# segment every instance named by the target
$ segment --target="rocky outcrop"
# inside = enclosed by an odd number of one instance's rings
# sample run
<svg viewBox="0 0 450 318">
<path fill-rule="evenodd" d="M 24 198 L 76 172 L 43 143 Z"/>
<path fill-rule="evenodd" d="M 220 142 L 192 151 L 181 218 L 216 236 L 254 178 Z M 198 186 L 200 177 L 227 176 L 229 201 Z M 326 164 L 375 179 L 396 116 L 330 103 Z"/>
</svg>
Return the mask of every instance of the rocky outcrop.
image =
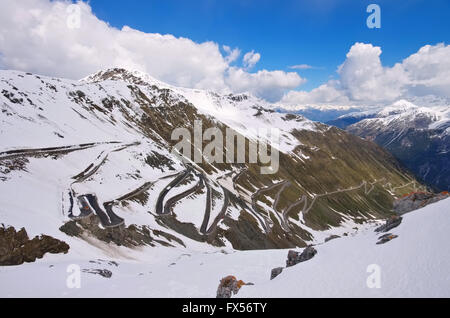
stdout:
<svg viewBox="0 0 450 318">
<path fill-rule="evenodd" d="M 289 267 L 294 266 L 302 262 L 303 262 L 307 261 L 311 259 L 317 254 L 317 250 L 315 249 L 311 246 L 310 246 L 306 248 L 305 248 L 302 253 L 301 253 L 291 250 L 288 253 L 288 258 L 286 262 L 286 267 Z"/>
<path fill-rule="evenodd" d="M 238 281 L 235 276 L 229 276 L 226 277 L 221 280 L 218 288 L 216 298 L 231 298 L 232 295 L 236 295 L 239 291 L 242 286 L 247 285 L 254 285 L 251 283 L 246 283 L 241 280 Z"/>
<path fill-rule="evenodd" d="M 375 229 L 375 232 L 387 232 L 397 227 L 401 224 L 402 220 L 402 217 L 398 216 L 393 216 L 387 220 L 386 219 L 386 223 Z"/>
<path fill-rule="evenodd" d="M 272 269 L 271 274 L 271 280 L 272 280 L 282 273 L 282 272 L 284 269 L 283 267 L 280 267 Z"/>
<path fill-rule="evenodd" d="M 394 235 L 390 233 L 383 235 L 380 237 L 378 243 L 377 241 L 377 245 L 385 244 L 386 243 L 398 237 L 397 235 Z"/>
<path fill-rule="evenodd" d="M 140 227 L 133 225 L 127 227 L 123 224 L 119 226 L 110 228 L 101 228 L 99 217 L 93 214 L 83 219 L 69 221 L 60 227 L 60 231 L 72 237 L 86 238 L 84 236 L 91 236 L 107 243 L 113 243 L 119 246 L 132 247 L 148 245 L 153 247 L 157 244 L 169 247 L 175 246 L 170 243 L 176 243 L 184 247 L 184 243 L 176 237 L 170 234 L 161 231 L 151 230 L 145 226 Z M 159 239 L 159 237 L 163 238 L 164 240 Z"/>
<path fill-rule="evenodd" d="M 68 244 L 64 242 L 47 235 L 36 236 L 36 237 L 30 240 L 26 231 L 23 227 L 20 231 L 17 231 L 12 227 L 7 228 L 0 227 L 0 266 L 9 266 L 20 265 L 24 263 L 30 263 L 42 258 L 46 253 L 57 254 L 62 253 L 66 254 L 70 248 Z"/>
<path fill-rule="evenodd" d="M 450 197 L 448 192 L 444 192 L 437 194 L 426 192 L 415 192 L 410 194 L 406 195 L 399 199 L 394 202 L 394 211 L 399 214 L 404 214 L 421 208 L 429 204 L 431 204 Z"/>
<path fill-rule="evenodd" d="M 336 235 L 332 235 L 328 237 L 324 240 L 325 243 L 330 241 L 336 239 L 340 238 L 340 236 Z"/>
<path fill-rule="evenodd" d="M 112 272 L 108 270 L 104 269 L 84 269 L 83 272 L 96 275 L 99 275 L 105 278 L 111 278 L 112 276 Z"/>
<path fill-rule="evenodd" d="M 311 259 L 317 254 L 317 250 L 313 247 L 309 246 L 304 249 L 302 253 L 292 250 L 291 249 L 288 253 L 288 257 L 286 261 L 286 268 L 294 266 L 302 262 L 303 262 L 307 261 Z M 275 279 L 278 276 L 283 272 L 284 268 L 283 267 L 280 267 L 272 269 L 271 274 L 271 280 Z"/>
</svg>

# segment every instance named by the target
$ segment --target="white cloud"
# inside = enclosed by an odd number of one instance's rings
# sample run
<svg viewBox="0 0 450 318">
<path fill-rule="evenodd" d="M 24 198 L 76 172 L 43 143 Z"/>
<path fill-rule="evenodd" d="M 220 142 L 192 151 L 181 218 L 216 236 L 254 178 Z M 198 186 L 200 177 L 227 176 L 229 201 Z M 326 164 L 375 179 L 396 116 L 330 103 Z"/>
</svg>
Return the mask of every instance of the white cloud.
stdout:
<svg viewBox="0 0 450 318">
<path fill-rule="evenodd" d="M 282 97 L 281 103 L 290 106 L 298 106 L 322 104 L 334 104 L 345 105 L 350 103 L 349 98 L 343 94 L 344 93 L 333 86 L 337 83 L 330 82 L 312 90 L 311 92 L 301 91 L 290 91 Z"/>
<path fill-rule="evenodd" d="M 295 65 L 288 67 L 291 69 L 296 69 L 300 70 L 313 69 L 314 67 L 310 65 L 306 64 L 298 64 L 300 65 Z"/>
<path fill-rule="evenodd" d="M 261 57 L 259 53 L 255 53 L 253 49 L 252 51 L 245 54 L 243 58 L 243 63 L 245 68 L 250 69 L 254 67 L 259 61 Z"/>
<path fill-rule="evenodd" d="M 416 53 L 412 55 L 403 61 L 402 66 L 407 76 L 410 85 L 406 88 L 409 95 L 419 95 L 434 94 L 434 95 L 450 97 L 450 45 L 441 44 L 435 45 L 427 45 L 423 47 Z"/>
<path fill-rule="evenodd" d="M 340 79 L 337 85 L 350 100 L 363 102 L 366 101 L 380 102 L 393 100 L 401 96 L 403 91 L 404 75 L 403 71 L 399 64 L 391 68 L 386 68 L 382 66 L 380 56 L 382 52 L 379 47 L 375 47 L 370 44 L 356 43 L 351 48 L 344 63 L 339 67 L 338 72 Z"/>
<path fill-rule="evenodd" d="M 224 51 L 228 54 L 225 59 L 228 64 L 229 64 L 237 60 L 241 53 L 240 49 L 236 48 L 235 49 L 231 49 L 229 46 L 223 45 L 223 47 Z"/>
<path fill-rule="evenodd" d="M 307 81 L 300 77 L 297 73 L 293 72 L 287 73 L 283 71 L 272 71 L 262 70 L 255 73 L 249 73 L 239 68 L 233 67 L 229 69 L 226 81 L 227 85 L 235 92 L 249 92 L 272 102 L 279 101 L 285 91 L 297 87 Z"/>
<path fill-rule="evenodd" d="M 279 71 L 270 72 L 264 71 L 265 76 L 249 73 L 243 70 L 239 71 L 240 76 L 235 76 L 237 69 L 229 65 L 240 56 L 240 49 L 223 46 L 226 56 L 222 55 L 219 44 L 212 42 L 197 43 L 189 39 L 154 33 L 144 33 L 126 26 L 121 29 L 114 28 L 94 15 L 89 4 L 82 2 L 78 4 L 81 12 L 79 28 L 70 28 L 73 24 L 73 11 L 68 12 L 67 8 L 71 5 L 71 1 L 29 0 L 2 0 L 0 15 L 0 68 L 22 70 L 46 75 L 78 79 L 101 69 L 113 67 L 123 67 L 142 71 L 170 84 L 187 87 L 211 89 L 223 92 L 232 92 L 243 87 L 261 97 L 274 95 L 266 90 L 273 90 L 278 93 L 297 87 L 296 83 L 301 82 L 300 77 Z M 246 59 L 248 66 L 253 65 L 259 61 L 260 56 L 257 52 Z M 240 77 L 245 83 L 237 83 Z M 267 85 L 269 77 L 271 86 Z"/>
<path fill-rule="evenodd" d="M 338 105 L 369 105 L 387 104 L 403 98 L 413 98 L 432 94 L 437 96 L 450 97 L 450 46 L 442 44 L 424 46 L 416 53 L 391 67 L 386 67 L 382 65 L 380 58 L 382 49 L 371 44 L 355 43 L 349 51 L 343 64 L 337 69 L 338 77 L 309 92 L 301 91 L 290 91 L 283 96 L 281 103 L 291 106 L 308 104 L 315 105 L 333 104 Z"/>
</svg>

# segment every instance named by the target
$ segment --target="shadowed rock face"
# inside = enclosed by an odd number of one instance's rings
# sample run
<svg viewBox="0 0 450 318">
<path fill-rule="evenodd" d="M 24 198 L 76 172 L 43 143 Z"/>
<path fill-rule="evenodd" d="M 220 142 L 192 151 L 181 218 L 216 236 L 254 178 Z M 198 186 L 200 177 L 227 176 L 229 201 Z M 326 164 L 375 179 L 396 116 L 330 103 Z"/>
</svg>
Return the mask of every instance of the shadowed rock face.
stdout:
<svg viewBox="0 0 450 318">
<path fill-rule="evenodd" d="M 416 192 L 405 196 L 402 198 L 394 202 L 394 209 L 396 213 L 400 214 L 404 214 L 421 208 L 425 206 L 439 201 L 448 198 L 449 196 L 448 192 L 443 192 L 439 194 L 430 193 L 426 192 Z"/>
<path fill-rule="evenodd" d="M 283 267 L 280 267 L 272 269 L 271 274 L 271 280 L 275 279 L 277 276 L 281 274 L 284 268 Z"/>
<path fill-rule="evenodd" d="M 60 231 L 72 237 L 84 238 L 88 236 L 94 237 L 101 241 L 108 243 L 113 243 L 119 246 L 133 247 L 146 245 L 151 246 L 158 244 L 169 247 L 177 244 L 184 246 L 184 242 L 172 235 L 161 231 L 151 230 L 147 226 L 140 227 L 133 225 L 126 227 L 123 225 L 105 229 L 99 226 L 100 222 L 99 218 L 95 215 L 91 215 L 83 219 L 70 221 L 60 227 Z"/>
<path fill-rule="evenodd" d="M 84 269 L 83 272 L 96 275 L 99 275 L 105 278 L 111 278 L 112 276 L 112 272 L 108 270 L 104 269 Z"/>
<path fill-rule="evenodd" d="M 36 237 L 30 240 L 26 231 L 23 227 L 20 231 L 16 231 L 13 227 L 5 228 L 0 228 L 0 266 L 10 266 L 19 265 L 36 261 L 36 259 L 41 259 L 46 253 L 57 254 L 62 253 L 66 254 L 70 248 L 68 244 L 64 242 L 47 235 L 36 236 Z"/>
<path fill-rule="evenodd" d="M 288 257 L 286 261 L 286 268 L 289 267 L 294 266 L 300 263 L 307 261 L 311 259 L 317 254 L 317 250 L 313 247 L 309 246 L 304 249 L 302 253 L 292 250 L 291 249 L 288 253 Z M 278 276 L 283 272 L 284 268 L 283 267 L 279 267 L 277 268 L 273 268 L 271 272 L 271 280 L 275 279 Z"/>
<path fill-rule="evenodd" d="M 375 229 L 375 232 L 387 232 L 399 226 L 401 223 L 403 219 L 402 217 L 398 216 L 394 216 L 386 220 L 386 223 L 379 227 Z"/>
<path fill-rule="evenodd" d="M 394 235 L 390 233 L 386 234 L 385 234 L 380 237 L 379 236 L 379 241 L 375 244 L 379 245 L 384 244 L 391 241 L 392 240 L 399 237 L 396 235 Z"/>
<path fill-rule="evenodd" d="M 317 250 L 315 249 L 311 246 L 310 246 L 306 248 L 305 248 L 301 254 L 299 252 L 293 251 L 289 251 L 288 256 L 288 258 L 286 262 L 286 267 L 294 266 L 302 262 L 303 262 L 307 261 L 311 259 L 317 254 Z"/>
</svg>

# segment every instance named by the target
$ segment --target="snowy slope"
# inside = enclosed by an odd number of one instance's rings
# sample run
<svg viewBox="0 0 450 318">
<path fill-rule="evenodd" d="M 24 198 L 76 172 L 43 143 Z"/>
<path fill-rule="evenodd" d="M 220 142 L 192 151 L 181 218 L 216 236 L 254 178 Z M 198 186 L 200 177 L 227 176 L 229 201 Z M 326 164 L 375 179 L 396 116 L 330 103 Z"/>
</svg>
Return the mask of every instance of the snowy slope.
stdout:
<svg viewBox="0 0 450 318">
<path fill-rule="evenodd" d="M 211 91 L 177 87 L 161 82 L 153 78 L 150 75 L 137 71 L 110 74 L 115 70 L 100 71 L 82 80 L 85 84 L 102 82 L 106 78 L 109 80 L 121 80 L 141 84 L 156 86 L 160 88 L 171 90 L 176 94 L 185 98 L 196 107 L 199 112 L 205 115 L 212 117 L 246 137 L 253 140 L 262 139 L 270 143 L 273 143 L 270 137 L 272 128 L 277 128 L 281 130 L 281 138 L 280 143 L 275 145 L 280 151 L 287 152 L 292 151 L 300 142 L 290 133 L 295 129 L 316 131 L 318 128 L 316 123 L 300 116 L 294 121 L 289 121 L 283 120 L 285 115 L 272 111 L 273 105 L 250 94 L 228 95 L 221 95 Z M 271 110 L 267 113 L 262 113 L 261 110 Z"/>
<path fill-rule="evenodd" d="M 378 236 L 374 232 L 375 225 L 370 225 L 351 236 L 339 238 L 317 246 L 318 254 L 311 260 L 286 269 L 275 280 L 270 281 L 270 269 L 284 265 L 288 250 L 244 251 L 235 251 L 228 249 L 207 249 L 199 246 L 183 249 L 145 248 L 141 252 L 131 251 L 121 255 L 118 248 L 115 256 L 101 256 L 87 252 L 82 258 L 76 254 L 50 256 L 35 263 L 12 268 L 0 268 L 0 296 L 85 297 L 214 297 L 220 279 L 231 274 L 246 282 L 253 282 L 255 286 L 244 286 L 236 297 L 450 297 L 450 253 L 446 245 L 450 238 L 450 200 L 445 200 L 406 215 L 401 225 L 390 232 L 400 237 L 383 245 L 376 245 Z M 109 269 L 114 275 L 109 279 L 81 272 L 81 289 L 70 289 L 65 285 L 69 275 L 67 271 L 69 265 L 75 265 L 83 269 Z M 377 264 L 381 270 L 381 289 L 368 289 L 366 282 L 371 273 L 367 272 L 368 265 Z M 111 261 L 116 261 L 118 266 L 107 263 Z M 126 259 L 124 254 L 135 260 Z"/>
<path fill-rule="evenodd" d="M 261 249 L 284 248 L 322 242 L 330 235 L 353 231 L 365 224 L 391 214 L 393 200 L 419 186 L 409 174 L 399 169 L 392 157 L 375 145 L 325 125 L 308 120 L 301 116 L 273 112 L 273 106 L 250 95 L 222 95 L 207 91 L 174 87 L 156 80 L 146 74 L 119 69 L 98 72 L 78 82 L 13 71 L 0 71 L 0 222 L 18 229 L 25 227 L 30 236 L 46 234 L 67 242 L 78 253 L 82 253 L 82 246 L 96 246 L 100 253 L 108 253 L 107 238 L 97 232 L 110 230 L 118 235 L 130 227 L 149 230 L 154 245 L 182 246 L 233 247 L 237 249 Z M 183 127 L 191 128 L 197 119 L 213 127 L 240 133 L 250 141 L 270 142 L 270 128 L 280 128 L 281 138 L 273 146 L 280 150 L 280 170 L 274 175 L 261 175 L 259 164 L 188 164 L 171 154 L 173 129 Z M 61 226 L 87 220 L 93 213 L 102 222 L 94 229 L 84 229 L 82 237 L 75 238 L 60 230 Z M 95 209 L 95 203 L 82 204 L 90 197 L 94 197 L 100 209 Z M 258 128 L 266 131 L 262 135 L 257 133 Z M 134 242 L 141 248 L 143 242 Z M 402 190 L 392 192 L 391 187 Z"/>
<path fill-rule="evenodd" d="M 450 297 L 450 250 L 446 245 L 450 238 L 450 199 L 443 201 L 406 215 L 401 225 L 390 232 L 399 237 L 383 245 L 375 245 L 380 234 L 376 235 L 372 228 L 352 237 L 337 239 L 317 247 L 318 254 L 311 260 L 287 269 L 272 281 L 267 281 L 257 286 L 245 288 L 239 296 L 246 297 Z M 373 264 L 378 265 L 381 271 L 380 288 L 368 288 L 366 281 L 372 272 L 368 273 L 367 268 Z M 281 259 L 278 265 L 283 265 Z"/>
</svg>

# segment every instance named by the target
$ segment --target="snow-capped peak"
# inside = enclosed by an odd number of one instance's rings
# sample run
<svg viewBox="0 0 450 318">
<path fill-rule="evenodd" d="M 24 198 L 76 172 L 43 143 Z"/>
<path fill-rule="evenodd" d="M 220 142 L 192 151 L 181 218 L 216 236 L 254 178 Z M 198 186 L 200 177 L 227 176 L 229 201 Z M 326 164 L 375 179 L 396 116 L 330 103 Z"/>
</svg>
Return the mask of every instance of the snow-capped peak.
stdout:
<svg viewBox="0 0 450 318">
<path fill-rule="evenodd" d="M 385 117 L 389 116 L 403 113 L 418 108 L 416 105 L 406 100 L 403 100 L 403 99 L 398 101 L 393 104 L 382 109 L 378 114 L 381 117 Z"/>
<path fill-rule="evenodd" d="M 129 70 L 122 68 L 109 68 L 111 69 L 101 70 L 86 77 L 79 81 L 87 83 L 92 83 L 104 81 L 109 80 L 121 80 L 129 82 L 135 84 L 141 84 L 154 85 L 160 88 L 172 88 L 172 86 L 168 84 L 156 79 L 147 73 L 136 70 Z"/>
</svg>

